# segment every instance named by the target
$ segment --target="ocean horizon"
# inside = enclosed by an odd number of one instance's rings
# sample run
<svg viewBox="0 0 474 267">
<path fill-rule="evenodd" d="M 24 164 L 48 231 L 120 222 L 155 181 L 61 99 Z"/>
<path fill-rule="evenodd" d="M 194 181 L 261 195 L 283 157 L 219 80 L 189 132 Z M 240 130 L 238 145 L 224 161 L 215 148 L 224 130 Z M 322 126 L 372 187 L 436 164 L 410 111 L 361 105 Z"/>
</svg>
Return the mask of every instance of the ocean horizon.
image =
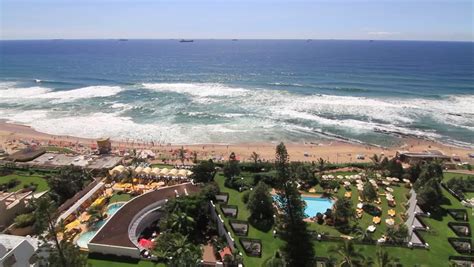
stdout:
<svg viewBox="0 0 474 267">
<path fill-rule="evenodd" d="M 93 138 L 108 136 L 116 139 L 188 144 L 209 143 L 241 143 L 248 142 L 342 140 L 387 146 L 399 142 L 398 136 L 413 136 L 468 147 L 474 147 L 474 42 L 332 40 L 221 40 L 197 39 L 191 43 L 180 43 L 178 39 L 157 40 L 135 39 L 111 40 L 16 40 L 0 41 L 0 119 L 27 125 L 45 133 Z"/>
</svg>

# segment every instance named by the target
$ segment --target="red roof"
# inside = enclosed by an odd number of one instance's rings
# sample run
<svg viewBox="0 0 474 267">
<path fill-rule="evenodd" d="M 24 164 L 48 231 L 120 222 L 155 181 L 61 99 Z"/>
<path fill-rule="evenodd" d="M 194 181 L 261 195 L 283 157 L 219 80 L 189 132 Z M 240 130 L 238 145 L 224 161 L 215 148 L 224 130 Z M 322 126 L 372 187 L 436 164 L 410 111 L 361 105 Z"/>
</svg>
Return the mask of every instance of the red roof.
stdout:
<svg viewBox="0 0 474 267">
<path fill-rule="evenodd" d="M 223 248 L 219 253 L 221 257 L 222 261 L 224 259 L 225 255 L 232 255 L 232 251 L 231 251 L 230 247 L 227 246 Z"/>
</svg>

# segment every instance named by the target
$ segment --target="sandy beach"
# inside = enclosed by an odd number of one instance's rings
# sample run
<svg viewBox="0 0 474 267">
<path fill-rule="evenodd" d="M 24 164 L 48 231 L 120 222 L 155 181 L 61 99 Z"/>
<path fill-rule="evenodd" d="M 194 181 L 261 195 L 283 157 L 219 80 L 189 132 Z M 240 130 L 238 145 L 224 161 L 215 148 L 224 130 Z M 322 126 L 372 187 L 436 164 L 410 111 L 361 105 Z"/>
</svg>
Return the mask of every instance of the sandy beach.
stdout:
<svg viewBox="0 0 474 267">
<path fill-rule="evenodd" d="M 431 149 L 439 150 L 448 155 L 458 155 L 462 161 L 474 163 L 467 155 L 473 151 L 464 148 L 454 147 L 431 141 L 408 138 L 404 138 L 401 146 L 383 148 L 343 142 L 339 141 L 302 143 L 285 142 L 292 161 L 301 161 L 308 162 L 315 161 L 320 158 L 336 163 L 369 161 L 369 157 L 375 154 L 383 154 L 389 157 L 395 156 L 397 150 L 420 151 Z M 253 143 L 227 144 L 199 144 L 184 145 L 172 144 L 136 143 L 112 140 L 113 151 L 125 151 L 129 149 L 148 149 L 157 154 L 157 158 L 175 158 L 177 149 L 183 147 L 188 150 L 188 155 L 196 152 L 199 160 L 211 158 L 225 160 L 231 152 L 235 152 L 241 161 L 250 161 L 250 156 L 254 151 L 265 161 L 273 161 L 277 143 Z M 51 146 L 66 147 L 78 152 L 86 153 L 94 148 L 96 140 L 69 136 L 58 136 L 39 132 L 27 126 L 9 123 L 2 121 L 0 125 L 0 148 L 10 153 L 32 143 L 45 146 Z M 365 160 L 357 159 L 357 155 L 366 155 Z"/>
</svg>

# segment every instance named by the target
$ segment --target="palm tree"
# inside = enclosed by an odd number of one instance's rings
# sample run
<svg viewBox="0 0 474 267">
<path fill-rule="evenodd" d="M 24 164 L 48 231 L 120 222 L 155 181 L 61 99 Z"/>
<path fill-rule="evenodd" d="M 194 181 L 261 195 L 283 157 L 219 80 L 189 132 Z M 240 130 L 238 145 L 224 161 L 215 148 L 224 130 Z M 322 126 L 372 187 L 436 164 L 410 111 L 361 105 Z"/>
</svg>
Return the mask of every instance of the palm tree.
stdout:
<svg viewBox="0 0 474 267">
<path fill-rule="evenodd" d="M 182 212 L 179 210 L 175 210 L 171 215 L 170 213 L 169 222 L 169 227 L 174 231 L 186 234 L 192 231 L 195 225 L 195 220 L 191 217 L 186 214 L 186 213 Z"/>
<path fill-rule="evenodd" d="M 339 266 L 343 266 L 352 267 L 358 266 L 359 262 L 360 261 L 364 259 L 364 258 L 360 250 L 356 249 L 353 244 L 352 241 L 346 240 L 344 243 L 338 246 L 332 247 L 328 250 L 329 252 L 339 254 L 342 258 L 340 263 Z"/>
<path fill-rule="evenodd" d="M 398 261 L 398 259 L 390 256 L 387 251 L 386 251 L 380 247 L 378 247 L 376 253 L 376 261 L 373 263 L 375 264 L 374 267 L 387 267 L 397 263 Z"/>
<path fill-rule="evenodd" d="M 318 165 L 317 167 L 320 174 L 322 174 L 326 167 L 326 162 L 323 158 L 319 158 L 318 161 Z"/>
<path fill-rule="evenodd" d="M 254 162 L 255 165 L 257 165 L 260 158 L 260 155 L 255 152 L 252 152 L 251 156 L 250 157 Z"/>
<path fill-rule="evenodd" d="M 375 154 L 371 157 L 370 158 L 371 160 L 374 164 L 375 169 L 378 169 L 379 168 L 382 161 L 382 156 L 377 156 L 379 155 Z"/>
<path fill-rule="evenodd" d="M 185 157 L 185 151 L 183 145 L 179 150 L 179 158 L 182 164 L 183 165 L 184 165 Z"/>
</svg>

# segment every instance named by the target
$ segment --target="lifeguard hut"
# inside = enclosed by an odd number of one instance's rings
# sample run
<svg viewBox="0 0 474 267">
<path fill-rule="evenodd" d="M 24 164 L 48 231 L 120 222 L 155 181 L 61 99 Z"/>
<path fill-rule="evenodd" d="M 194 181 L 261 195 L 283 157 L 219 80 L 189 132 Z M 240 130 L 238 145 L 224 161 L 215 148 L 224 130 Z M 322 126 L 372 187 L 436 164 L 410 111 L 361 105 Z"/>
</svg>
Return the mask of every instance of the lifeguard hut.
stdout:
<svg viewBox="0 0 474 267">
<path fill-rule="evenodd" d="M 102 138 L 97 140 L 97 145 L 99 153 L 100 154 L 107 154 L 111 152 L 112 148 L 110 138 Z"/>
</svg>

